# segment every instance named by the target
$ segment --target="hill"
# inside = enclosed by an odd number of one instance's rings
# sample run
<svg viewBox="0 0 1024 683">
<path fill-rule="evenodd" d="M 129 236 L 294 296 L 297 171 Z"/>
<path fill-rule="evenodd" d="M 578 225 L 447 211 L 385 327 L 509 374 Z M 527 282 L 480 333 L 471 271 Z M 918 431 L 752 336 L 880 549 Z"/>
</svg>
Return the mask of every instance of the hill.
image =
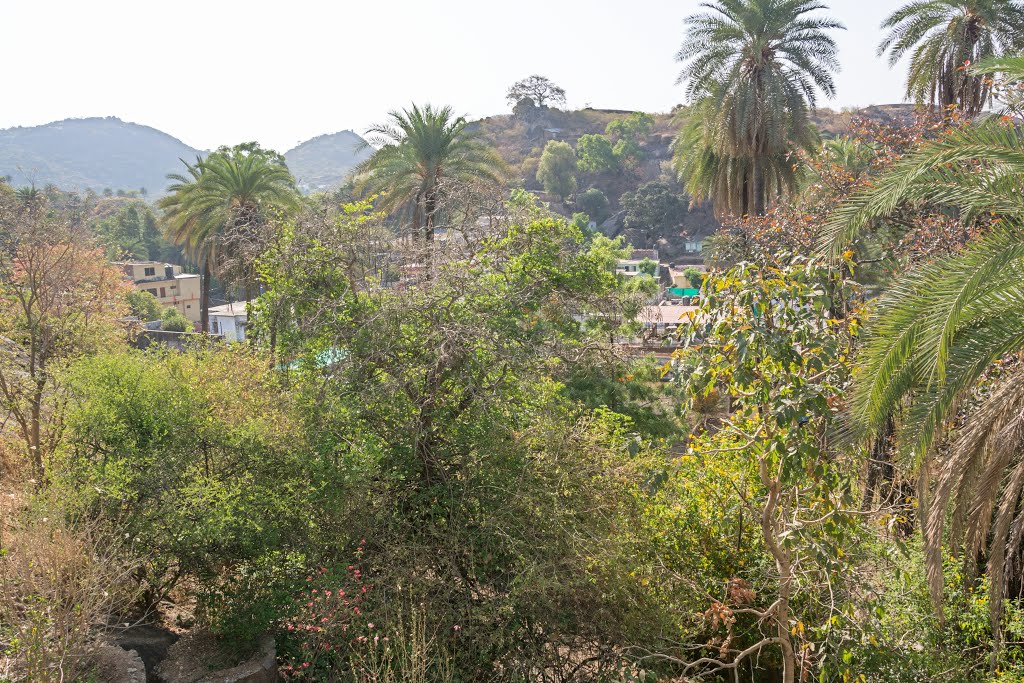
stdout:
<svg viewBox="0 0 1024 683">
<path fill-rule="evenodd" d="M 167 184 L 166 175 L 181 170 L 181 159 L 194 159 L 200 152 L 168 134 L 147 126 L 126 122 L 114 117 L 70 119 L 32 127 L 20 127 L 0 130 L 0 176 L 11 175 L 13 185 L 55 185 L 65 190 L 93 190 L 99 192 L 105 188 L 132 190 L 146 189 L 150 194 L 160 195 Z"/>
<path fill-rule="evenodd" d="M 368 157 L 372 151 L 361 137 L 349 129 L 335 133 L 318 136 L 302 143 L 284 154 L 286 161 L 303 192 L 309 192 L 329 189 L 343 183 L 352 169 Z"/>
</svg>

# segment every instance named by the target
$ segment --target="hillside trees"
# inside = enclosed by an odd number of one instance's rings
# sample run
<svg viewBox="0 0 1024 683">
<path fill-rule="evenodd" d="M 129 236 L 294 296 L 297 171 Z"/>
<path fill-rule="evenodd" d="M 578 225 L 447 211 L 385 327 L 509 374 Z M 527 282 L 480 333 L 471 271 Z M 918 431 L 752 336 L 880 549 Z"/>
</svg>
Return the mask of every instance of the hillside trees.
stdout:
<svg viewBox="0 0 1024 683">
<path fill-rule="evenodd" d="M 543 151 L 537 171 L 537 179 L 543 186 L 545 191 L 558 197 L 564 201 L 577 190 L 577 182 L 575 171 L 577 166 L 576 155 L 571 146 L 565 142 L 552 140 L 548 142 Z"/>
<path fill-rule="evenodd" d="M 123 333 L 115 321 L 127 311 L 120 272 L 111 266 L 77 219 L 48 209 L 44 198 L 27 203 L 0 197 L 0 327 L 0 409 L 12 416 L 36 479 L 42 482 L 47 472 L 47 460 L 61 440 L 64 426 L 64 398 L 58 378 L 60 369 L 73 359 L 118 341 Z"/>
<path fill-rule="evenodd" d="M 843 28 L 837 21 L 813 13 L 828 6 L 813 0 L 732 0 L 706 3 L 706 12 L 689 17 L 687 38 L 676 59 L 685 64 L 678 81 L 687 83 L 687 97 L 693 106 L 683 114 L 684 123 L 674 146 L 676 168 L 689 193 L 697 200 L 713 200 L 719 214 L 763 215 L 769 205 L 796 188 L 793 155 L 800 150 L 810 150 L 818 140 L 807 116 L 816 103 L 818 90 L 830 97 L 836 92 L 832 74 L 838 70 L 837 48 L 828 31 Z"/>
<path fill-rule="evenodd" d="M 684 219 L 688 213 L 685 197 L 679 193 L 678 189 L 663 182 L 655 181 L 641 185 L 635 192 L 625 193 L 619 201 L 624 212 L 623 225 L 626 229 L 643 231 L 649 244 L 653 241 L 653 234 L 676 232 L 680 231 Z"/>
<path fill-rule="evenodd" d="M 598 224 L 603 223 L 611 214 L 610 204 L 603 192 L 596 188 L 590 188 L 578 196 L 577 201 L 577 206 L 592 220 Z"/>
</svg>

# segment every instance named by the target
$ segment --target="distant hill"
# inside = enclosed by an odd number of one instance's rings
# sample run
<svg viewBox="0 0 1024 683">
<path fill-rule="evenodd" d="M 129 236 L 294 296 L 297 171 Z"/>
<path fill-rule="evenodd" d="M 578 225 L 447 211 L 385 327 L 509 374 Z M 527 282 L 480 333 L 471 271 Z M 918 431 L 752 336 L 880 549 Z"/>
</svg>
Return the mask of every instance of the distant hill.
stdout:
<svg viewBox="0 0 1024 683">
<path fill-rule="evenodd" d="M 20 127 L 0 130 L 0 176 L 10 175 L 15 186 L 34 184 L 41 187 L 51 183 L 65 190 L 93 190 L 100 193 L 104 188 L 132 190 L 146 189 L 151 196 L 162 194 L 167 184 L 166 174 L 181 170 L 180 159 L 193 160 L 200 152 L 168 134 L 147 126 L 122 121 L 116 117 L 70 119 L 32 127 Z"/>
<path fill-rule="evenodd" d="M 371 154 L 372 150 L 367 147 L 362 137 L 349 130 L 322 135 L 302 143 L 285 154 L 286 161 L 301 189 L 305 192 L 324 190 L 340 185 L 354 168 Z"/>
</svg>

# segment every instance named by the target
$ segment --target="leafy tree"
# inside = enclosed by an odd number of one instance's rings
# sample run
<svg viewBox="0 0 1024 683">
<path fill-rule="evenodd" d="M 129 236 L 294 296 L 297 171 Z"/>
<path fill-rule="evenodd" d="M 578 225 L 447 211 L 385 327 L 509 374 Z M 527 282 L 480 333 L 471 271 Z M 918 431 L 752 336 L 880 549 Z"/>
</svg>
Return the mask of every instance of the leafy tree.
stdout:
<svg viewBox="0 0 1024 683">
<path fill-rule="evenodd" d="M 606 135 L 614 144 L 614 154 L 619 164 L 629 168 L 636 168 L 645 156 L 643 144 L 654 126 L 654 118 L 648 114 L 641 112 L 636 112 L 627 117 L 614 120 L 606 126 Z"/>
<path fill-rule="evenodd" d="M 654 235 L 678 232 L 688 212 L 686 198 L 674 187 L 665 182 L 655 181 L 641 185 L 635 192 L 625 193 L 619 201 L 624 212 L 623 225 L 626 229 L 641 231 L 648 236 L 648 242 L 652 242 Z"/>
<path fill-rule="evenodd" d="M 543 184 L 545 191 L 558 197 L 563 201 L 577 190 L 577 183 L 575 172 L 577 165 L 576 156 L 572 148 L 568 143 L 560 141 L 549 141 L 543 150 L 537 173 L 537 181 Z"/>
<path fill-rule="evenodd" d="M 615 153 L 612 142 L 607 136 L 587 134 L 580 137 L 577 143 L 576 149 L 579 170 L 585 173 L 599 174 L 604 173 L 613 173 L 619 171 L 619 161 Z"/>
<path fill-rule="evenodd" d="M 183 247 L 188 255 L 202 267 L 201 327 L 204 332 L 209 330 L 208 314 L 213 273 L 230 265 L 236 280 L 250 290 L 255 275 L 253 265 L 256 255 L 264 248 L 266 226 L 277 213 L 298 206 L 298 197 L 293 178 L 280 154 L 260 148 L 256 143 L 247 143 L 230 148 L 223 147 L 193 164 L 185 163 L 186 173 L 168 176 L 174 181 L 158 205 L 164 211 L 163 220 L 167 233 L 174 243 Z"/>
<path fill-rule="evenodd" d="M 564 105 L 566 101 L 565 91 L 547 78 L 539 75 L 532 75 L 513 84 L 509 89 L 505 98 L 512 104 L 517 104 L 525 99 L 529 99 L 539 107 L 544 108 L 549 102 L 558 105 Z"/>
<path fill-rule="evenodd" d="M 127 293 L 126 298 L 132 315 L 137 317 L 144 322 L 151 322 L 161 319 L 161 312 L 158 299 L 152 294 L 146 291 L 133 290 Z"/>
<path fill-rule="evenodd" d="M 910 53 L 910 64 L 906 90 L 908 97 L 919 103 L 928 103 L 942 107 L 959 106 L 969 118 L 979 114 L 992 100 L 991 79 L 965 68 L 985 59 L 1024 49 L 1024 6 L 1017 0 L 932 0 L 906 3 L 889 15 L 881 27 L 889 33 L 879 46 L 879 55 L 888 52 L 891 66 Z"/>
<path fill-rule="evenodd" d="M 120 329 L 116 322 L 126 310 L 121 273 L 109 264 L 78 222 L 56 211 L 48 210 L 42 197 L 27 206 L 0 196 L 0 234 L 4 235 L 4 248 L 0 250 L 0 329 L 4 330 L 0 344 L 0 408 L 13 419 L 37 481 L 42 482 L 47 473 L 48 458 L 59 444 L 63 431 L 63 405 L 59 370 L 71 360 L 119 341 Z"/>
<path fill-rule="evenodd" d="M 94 222 L 93 228 L 101 241 L 107 245 L 108 254 L 115 259 L 125 258 L 151 260 L 165 260 L 173 256 L 173 249 L 159 229 L 157 216 L 144 202 L 130 202 L 121 208 L 112 216 Z"/>
<path fill-rule="evenodd" d="M 436 109 L 430 105 L 420 107 L 414 104 L 411 109 L 390 112 L 390 123 L 374 126 L 369 131 L 371 144 L 378 147 L 370 157 L 356 168 L 356 173 L 362 176 L 361 187 L 375 193 L 383 193 L 379 206 L 388 211 L 404 209 L 412 213 L 412 229 L 416 232 L 422 231 L 427 241 L 432 241 L 436 222 L 443 210 L 440 184 L 446 179 L 459 182 L 480 181 L 497 184 L 503 183 L 505 167 L 497 153 L 469 125 L 464 117 L 455 117 L 450 106 Z"/>
<path fill-rule="evenodd" d="M 706 3 L 707 12 L 691 16 L 686 40 L 676 59 L 686 64 L 678 80 L 687 82 L 687 97 L 694 106 L 684 114 L 685 124 L 674 145 L 676 169 L 694 199 L 715 201 L 716 210 L 723 214 L 764 214 L 768 205 L 796 187 L 792 156 L 797 150 L 814 148 L 817 138 L 808 114 L 816 103 L 818 90 L 831 97 L 836 92 L 832 74 L 838 67 L 836 44 L 827 31 L 843 27 L 830 18 L 811 15 L 825 5 L 813 0 L 732 0 Z"/>
<path fill-rule="evenodd" d="M 179 332 L 184 332 L 192 328 L 191 324 L 184 315 L 176 307 L 166 307 L 161 316 L 161 329 L 168 331 Z"/>
<path fill-rule="evenodd" d="M 598 224 L 603 223 L 611 214 L 610 204 L 603 192 L 596 188 L 590 188 L 578 196 L 577 200 L 577 204 L 579 208 Z"/>
<path fill-rule="evenodd" d="M 812 668 L 844 679 L 857 673 L 842 657 L 846 630 L 852 627 L 853 606 L 842 602 L 847 590 L 834 584 L 820 606 L 806 597 L 819 594 L 822 582 L 842 580 L 848 570 L 850 546 L 855 544 L 858 532 L 847 472 L 853 469 L 829 449 L 828 433 L 850 374 L 845 359 L 850 350 L 852 318 L 841 320 L 832 315 L 834 286 L 825 270 L 812 263 L 797 261 L 783 268 L 764 268 L 748 263 L 718 276 L 706 287 L 677 368 L 694 408 L 714 395 L 727 397 L 731 410 L 719 416 L 720 428 L 697 434 L 686 454 L 709 465 L 721 455 L 739 451 L 751 463 L 738 488 L 772 568 L 761 576 L 762 563 L 737 568 L 725 598 L 714 599 L 708 611 L 726 644 L 690 661 L 683 674 L 705 676 L 758 665 L 748 659 L 766 659 L 766 650 L 778 651 L 782 682 L 805 680 Z"/>
<path fill-rule="evenodd" d="M 707 274 L 691 266 L 684 270 L 683 275 L 693 288 L 698 288 L 702 287 Z"/>
</svg>

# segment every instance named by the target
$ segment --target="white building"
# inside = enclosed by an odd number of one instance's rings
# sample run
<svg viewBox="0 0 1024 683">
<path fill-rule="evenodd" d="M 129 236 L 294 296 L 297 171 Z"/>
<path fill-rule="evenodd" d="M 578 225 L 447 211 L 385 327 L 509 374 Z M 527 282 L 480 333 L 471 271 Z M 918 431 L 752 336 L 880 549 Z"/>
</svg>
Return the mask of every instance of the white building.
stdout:
<svg viewBox="0 0 1024 683">
<path fill-rule="evenodd" d="M 209 316 L 210 334 L 223 336 L 228 343 L 246 340 L 247 316 L 248 305 L 255 302 L 234 302 L 223 305 L 209 308 Z"/>
</svg>

